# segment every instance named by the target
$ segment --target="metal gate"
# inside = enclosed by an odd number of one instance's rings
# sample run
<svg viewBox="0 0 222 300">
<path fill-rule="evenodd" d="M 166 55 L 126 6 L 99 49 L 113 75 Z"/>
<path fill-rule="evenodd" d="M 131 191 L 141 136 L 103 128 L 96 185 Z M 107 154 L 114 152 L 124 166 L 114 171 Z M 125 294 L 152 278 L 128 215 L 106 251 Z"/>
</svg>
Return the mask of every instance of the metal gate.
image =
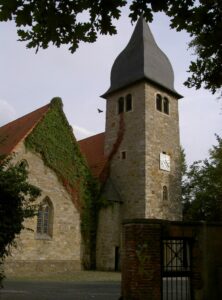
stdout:
<svg viewBox="0 0 222 300">
<path fill-rule="evenodd" d="M 191 300 L 191 287 L 190 283 L 191 273 L 191 259 L 190 242 L 188 239 L 184 239 L 166 239 L 162 240 L 162 300 Z"/>
</svg>

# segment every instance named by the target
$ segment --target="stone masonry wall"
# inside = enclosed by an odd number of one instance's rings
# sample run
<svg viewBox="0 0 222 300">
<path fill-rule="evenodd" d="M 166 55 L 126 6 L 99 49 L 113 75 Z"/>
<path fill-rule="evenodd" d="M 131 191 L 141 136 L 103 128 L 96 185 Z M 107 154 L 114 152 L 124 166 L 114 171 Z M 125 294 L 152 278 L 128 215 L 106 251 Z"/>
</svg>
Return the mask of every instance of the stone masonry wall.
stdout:
<svg viewBox="0 0 222 300">
<path fill-rule="evenodd" d="M 109 155 L 112 151 L 120 134 L 122 134 L 122 138 L 117 150 L 111 162 L 110 170 L 110 176 L 121 196 L 123 203 L 123 219 L 138 218 L 155 218 L 173 220 L 181 220 L 181 206 L 180 202 L 181 196 L 180 148 L 179 133 L 178 100 L 171 95 L 144 81 L 130 86 L 111 95 L 107 101 L 106 131 L 105 146 L 105 154 Z M 133 110 L 122 114 L 118 114 L 118 99 L 125 96 L 131 93 L 133 101 Z M 156 92 L 169 99 L 169 105 L 170 111 L 168 115 L 156 109 Z M 160 170 L 160 153 L 165 152 L 171 157 L 171 168 L 170 172 Z M 168 200 L 163 202 L 163 186 L 167 186 L 168 190 Z M 126 158 L 122 160 L 121 155 L 122 150 L 126 152 Z M 119 128 L 121 123 L 122 128 L 120 132 Z"/>
<path fill-rule="evenodd" d="M 121 208 L 119 203 L 114 203 L 113 205 L 103 209 L 100 212 L 98 224 L 97 237 L 97 250 L 96 254 L 97 270 L 115 270 L 115 250 L 117 246 L 120 250 L 121 242 L 121 234 L 120 230 L 121 226 L 121 213 L 120 215 Z"/>
<path fill-rule="evenodd" d="M 40 239 L 36 233 L 37 216 L 25 222 L 25 227 L 32 229 L 34 231 L 23 230 L 17 238 L 17 248 L 13 249 L 12 255 L 7 258 L 5 265 L 6 275 L 11 275 L 16 276 L 17 273 L 26 275 L 31 273 L 42 272 L 50 273 L 51 272 L 66 272 L 81 268 L 81 246 L 80 223 L 80 216 L 74 205 L 70 196 L 58 179 L 56 175 L 52 170 L 45 166 L 40 156 L 27 150 L 22 142 L 15 148 L 16 156 L 16 160 L 26 159 L 29 166 L 29 182 L 37 186 L 42 190 L 42 194 L 38 201 L 39 204 L 47 195 L 53 204 L 54 214 L 53 233 L 52 238 Z"/>
<path fill-rule="evenodd" d="M 179 128 L 178 105 L 178 100 L 170 94 L 156 87 L 146 83 L 145 86 L 145 128 L 146 152 L 145 156 L 146 174 L 145 178 L 146 178 L 145 186 L 146 192 L 146 209 L 145 218 L 154 218 L 170 220 L 180 220 L 182 215 L 181 202 L 181 178 Z M 165 113 L 161 112 L 156 109 L 156 93 L 168 98 L 169 102 L 169 115 Z M 166 171 L 160 169 L 160 153 L 164 152 L 170 156 L 170 172 Z M 168 200 L 163 200 L 163 186 L 167 186 L 168 190 Z"/>
<path fill-rule="evenodd" d="M 102 210 L 100 213 L 97 236 L 97 268 L 102 269 L 114 270 L 115 264 L 115 248 L 118 247 L 121 249 L 121 224 L 123 219 L 134 218 L 141 218 L 145 216 L 145 191 L 144 187 L 145 181 L 145 166 L 144 162 L 145 146 L 145 133 L 144 128 L 145 124 L 144 97 L 144 88 L 142 84 L 138 84 L 112 94 L 107 101 L 106 118 L 105 145 L 105 154 L 110 158 L 109 181 L 112 182 L 112 187 L 116 193 L 116 199 L 114 199 L 113 191 L 106 190 L 104 196 L 109 200 L 120 201 L 112 206 Z M 128 94 L 132 94 L 132 111 L 122 113 L 118 115 L 118 100 L 121 96 L 125 98 Z M 121 158 L 121 151 L 126 151 L 126 159 Z"/>
<path fill-rule="evenodd" d="M 145 217 L 145 134 L 145 105 L 144 96 L 145 92 L 143 83 L 136 84 L 115 93 L 111 95 L 107 101 L 106 129 L 105 144 L 105 154 L 108 155 L 112 152 L 118 137 L 122 135 L 121 141 L 111 162 L 110 169 L 110 177 L 123 202 L 123 219 L 134 218 L 140 218 Z M 121 113 L 123 114 L 118 114 L 118 100 L 121 96 L 125 98 L 127 94 L 132 94 L 132 111 Z M 126 152 L 126 158 L 122 160 L 121 155 L 122 150 Z M 119 130 L 121 124 L 122 126 L 121 130 Z"/>
<path fill-rule="evenodd" d="M 160 90 L 156 87 L 143 81 L 132 85 L 116 92 L 110 95 L 107 100 L 106 121 L 105 144 L 105 155 L 110 157 L 110 169 L 109 177 L 119 195 L 117 200 L 122 202 L 120 212 L 116 207 L 116 216 L 121 220 L 140 218 L 152 218 L 173 220 L 177 220 L 181 219 L 181 211 L 180 198 L 181 194 L 180 187 L 181 183 L 180 164 L 179 119 L 178 118 L 178 101 L 171 95 Z M 99 268 L 109 267 L 113 265 L 114 257 L 114 250 L 108 247 L 111 245 L 113 249 L 115 244 L 109 239 L 109 234 L 115 232 L 114 236 L 120 236 L 122 230 L 120 225 L 121 221 L 114 224 L 109 209 L 100 213 L 97 244 L 98 252 L 97 259 Z M 170 102 L 170 111 L 169 115 L 157 111 L 156 106 L 156 94 L 157 92 L 168 98 Z M 118 114 L 118 101 L 120 97 L 126 98 L 128 94 L 132 94 L 132 110 Z M 163 151 L 170 155 L 171 159 L 171 168 L 170 172 L 160 170 L 160 155 Z M 168 189 L 168 200 L 163 201 L 162 191 L 165 184 Z M 125 158 L 122 157 L 122 151 L 125 151 Z M 108 192 L 107 197 L 111 196 Z M 110 262 L 105 263 L 106 259 Z"/>
</svg>

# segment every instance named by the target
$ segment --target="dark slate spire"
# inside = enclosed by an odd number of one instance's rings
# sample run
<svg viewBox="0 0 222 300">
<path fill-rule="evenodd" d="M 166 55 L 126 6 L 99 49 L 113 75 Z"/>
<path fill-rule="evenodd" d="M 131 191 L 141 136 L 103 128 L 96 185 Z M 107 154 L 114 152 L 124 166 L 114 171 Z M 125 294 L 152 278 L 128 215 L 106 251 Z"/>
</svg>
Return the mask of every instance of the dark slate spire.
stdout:
<svg viewBox="0 0 222 300">
<path fill-rule="evenodd" d="M 143 79 L 146 79 L 170 91 L 179 98 L 182 97 L 174 90 L 174 73 L 170 62 L 166 55 L 163 53 L 157 45 L 151 32 L 144 18 L 141 16 L 137 23 L 131 38 L 127 46 L 119 55 L 116 59 L 112 67 L 111 74 L 111 85 L 107 92 L 101 97 L 106 97 L 107 95 L 128 85 Z"/>
</svg>

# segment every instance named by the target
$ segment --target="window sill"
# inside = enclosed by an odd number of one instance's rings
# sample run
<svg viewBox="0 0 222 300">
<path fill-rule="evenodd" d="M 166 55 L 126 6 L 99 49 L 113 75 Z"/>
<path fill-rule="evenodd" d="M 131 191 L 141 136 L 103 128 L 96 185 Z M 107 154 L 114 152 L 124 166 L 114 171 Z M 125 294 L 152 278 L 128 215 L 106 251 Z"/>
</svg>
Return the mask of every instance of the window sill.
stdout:
<svg viewBox="0 0 222 300">
<path fill-rule="evenodd" d="M 38 240 L 50 240 L 48 241 L 52 240 L 52 237 L 46 234 L 42 234 L 36 233 L 35 235 L 35 239 Z"/>
</svg>

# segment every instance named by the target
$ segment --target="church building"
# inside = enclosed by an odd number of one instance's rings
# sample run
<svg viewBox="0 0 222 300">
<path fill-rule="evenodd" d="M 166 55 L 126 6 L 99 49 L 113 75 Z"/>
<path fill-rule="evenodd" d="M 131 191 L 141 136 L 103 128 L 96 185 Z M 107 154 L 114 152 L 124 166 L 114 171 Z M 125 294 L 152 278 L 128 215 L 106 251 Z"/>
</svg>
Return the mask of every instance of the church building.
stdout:
<svg viewBox="0 0 222 300">
<path fill-rule="evenodd" d="M 38 215 L 25 224 L 34 231 L 24 230 L 17 239 L 17 247 L 6 261 L 6 273 L 11 274 L 21 270 L 25 273 L 36 272 L 68 272 L 92 265 L 100 270 L 119 270 L 121 266 L 121 225 L 124 220 L 146 218 L 153 219 L 180 220 L 182 215 L 181 208 L 181 181 L 178 100 L 182 97 L 174 88 L 174 77 L 173 70 L 168 58 L 158 47 L 150 30 L 142 16 L 137 23 L 129 43 L 116 59 L 112 67 L 110 87 L 102 96 L 106 102 L 106 126 L 104 132 L 77 142 L 62 109 L 61 99 L 54 99 L 47 105 L 0 128 L 0 138 L 4 141 L 0 146 L 0 154 L 16 153 L 15 160 L 26 159 L 28 166 L 30 182 L 42 189 L 42 194 L 38 201 L 40 205 Z M 98 184 L 98 198 L 96 204 L 83 191 L 94 179 Z M 93 224 L 95 232 L 91 236 L 83 237 L 84 227 Z M 94 222 L 87 222 L 87 215 L 90 221 L 93 213 Z M 83 201 L 87 196 L 88 202 Z"/>
</svg>

